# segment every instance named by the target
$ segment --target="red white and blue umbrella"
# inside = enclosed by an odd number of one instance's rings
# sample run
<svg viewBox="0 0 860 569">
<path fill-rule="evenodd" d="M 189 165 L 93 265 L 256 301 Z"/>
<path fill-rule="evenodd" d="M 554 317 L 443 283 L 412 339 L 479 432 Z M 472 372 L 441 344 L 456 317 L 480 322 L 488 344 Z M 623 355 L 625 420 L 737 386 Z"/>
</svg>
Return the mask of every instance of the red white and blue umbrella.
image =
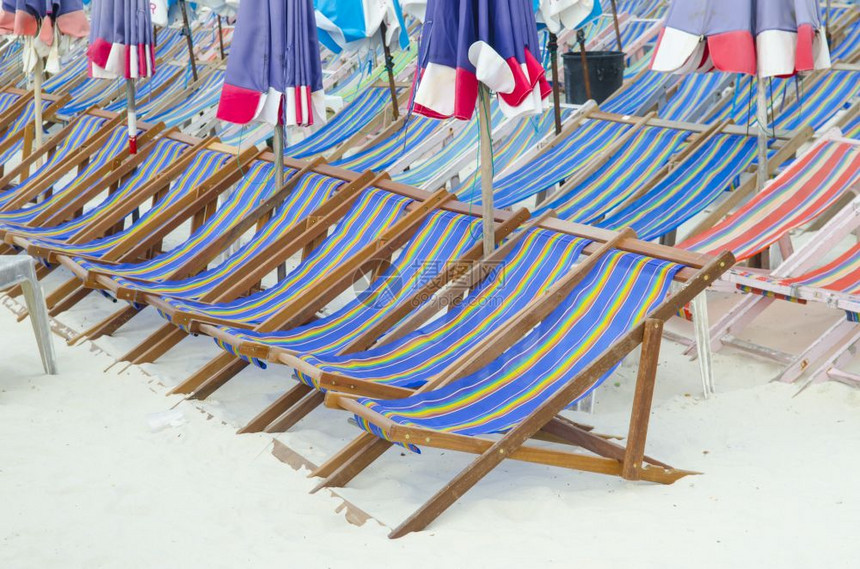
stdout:
<svg viewBox="0 0 860 569">
<path fill-rule="evenodd" d="M 238 125 L 256 121 L 275 125 L 275 153 L 278 158 L 283 156 L 283 126 L 314 126 L 326 123 L 326 112 L 321 61 L 312 0 L 241 0 L 217 116 L 221 119 Z M 280 167 L 274 170 L 280 176 L 284 174 Z"/>
<path fill-rule="evenodd" d="M 90 44 L 86 54 L 90 63 L 89 73 L 92 77 L 100 79 L 111 79 L 124 78 L 126 83 L 129 147 L 130 154 L 137 154 L 137 128 L 134 80 L 151 76 L 155 73 L 155 45 L 149 0 L 92 0 Z"/>
<path fill-rule="evenodd" d="M 652 69 L 660 71 L 708 71 L 712 69 L 734 73 L 757 74 L 761 77 L 787 76 L 829 67 L 830 59 L 817 0 L 674 0 L 669 8 L 665 28 L 662 32 L 653 59 Z"/>
<path fill-rule="evenodd" d="M 767 102 L 763 79 L 778 76 L 784 77 L 830 67 L 830 58 L 818 0 L 673 0 L 669 8 L 666 21 L 653 56 L 652 70 L 679 73 L 718 71 L 758 75 L 756 112 L 759 128 L 758 185 L 762 188 L 767 177 Z"/>
<path fill-rule="evenodd" d="M 25 73 L 33 73 L 33 83 L 35 103 L 34 107 L 35 131 L 35 143 L 37 147 L 41 145 L 42 137 L 42 90 L 43 70 L 53 74 L 59 72 L 61 47 L 65 47 L 69 39 L 86 37 L 91 29 L 84 13 L 82 0 L 2 0 L 0 11 L 0 34 L 12 34 L 24 38 L 24 48 L 21 56 Z"/>
<path fill-rule="evenodd" d="M 540 58 L 540 49 L 532 0 L 428 0 L 424 30 L 419 54 L 420 76 L 414 95 L 414 112 L 433 118 L 456 118 L 468 121 L 474 113 L 481 83 L 497 94 L 501 111 L 508 117 L 541 113 L 544 109 L 544 101 L 551 92 Z"/>
<path fill-rule="evenodd" d="M 500 109 L 508 117 L 542 113 L 552 89 L 547 81 L 541 63 L 533 0 L 428 0 L 419 55 L 419 78 L 413 93 L 413 111 L 432 118 L 471 119 L 480 99 L 481 173 L 485 254 L 494 248 L 494 222 L 491 124 L 489 118 L 489 89 L 496 93 Z"/>
</svg>

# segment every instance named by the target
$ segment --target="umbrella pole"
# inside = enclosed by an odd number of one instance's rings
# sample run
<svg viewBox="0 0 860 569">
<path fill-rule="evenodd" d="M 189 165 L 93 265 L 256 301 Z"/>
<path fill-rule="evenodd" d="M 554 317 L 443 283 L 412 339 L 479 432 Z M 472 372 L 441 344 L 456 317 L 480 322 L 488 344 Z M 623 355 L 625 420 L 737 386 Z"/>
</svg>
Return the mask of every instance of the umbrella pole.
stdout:
<svg viewBox="0 0 860 569">
<path fill-rule="evenodd" d="M 284 184 L 284 171 L 283 167 L 284 145 L 284 127 L 282 123 L 275 126 L 273 142 L 273 152 L 275 155 L 275 191 L 280 190 Z"/>
<path fill-rule="evenodd" d="M 489 92 L 485 85 L 479 83 L 479 102 L 480 158 L 482 196 L 483 234 L 484 255 L 488 255 L 495 249 L 494 226 L 495 221 L 494 212 L 493 177 L 493 155 L 489 109 L 490 105 Z"/>
<path fill-rule="evenodd" d="M 548 44 L 548 48 L 551 60 L 551 68 L 554 110 L 555 128 L 556 135 L 560 134 L 562 129 L 561 122 L 560 97 L 558 62 L 558 44 L 557 37 L 554 33 L 549 33 Z"/>
<path fill-rule="evenodd" d="M 554 111 L 554 120 L 555 134 L 560 135 L 562 128 L 561 123 L 560 94 L 558 64 L 557 50 L 558 46 L 557 36 L 550 32 L 548 38 L 548 42 L 547 47 L 550 55 Z M 536 205 L 539 205 L 546 200 L 547 190 L 543 190 L 536 195 Z"/>
<path fill-rule="evenodd" d="M 393 118 L 395 121 L 399 119 L 399 111 L 396 92 L 395 80 L 393 70 L 394 64 L 390 49 L 386 41 L 387 29 L 386 23 L 382 22 L 381 24 L 380 31 L 384 53 L 385 62 L 385 66 L 387 73 L 393 113 Z"/>
<path fill-rule="evenodd" d="M 587 58 L 586 54 L 585 39 L 585 31 L 581 29 L 577 31 L 577 39 L 580 49 L 580 53 L 586 97 L 590 101 L 592 96 Z"/>
<path fill-rule="evenodd" d="M 767 128 L 768 122 L 767 99 L 764 78 L 758 76 L 757 87 L 757 93 L 756 114 L 758 125 L 758 157 L 757 180 L 757 190 L 760 191 L 764 186 L 768 176 L 767 141 L 768 143 Z"/>
<path fill-rule="evenodd" d="M 284 125 L 280 123 L 275 126 L 273 142 L 273 147 L 275 171 L 275 192 L 279 191 L 284 185 Z M 276 272 L 277 274 L 277 280 L 280 281 L 286 278 L 286 264 L 282 263 L 278 265 Z"/>
<path fill-rule="evenodd" d="M 620 30 L 619 23 L 617 15 L 616 0 L 611 0 L 611 6 L 613 18 L 614 27 L 618 48 L 619 51 L 623 52 L 623 48 Z"/>
<path fill-rule="evenodd" d="M 128 128 L 129 152 L 131 154 L 137 154 L 137 149 L 136 137 L 137 131 L 137 122 L 135 96 L 135 87 L 132 79 L 127 79 L 126 84 Z"/>
<path fill-rule="evenodd" d="M 188 18 L 185 0 L 179 0 L 179 2 L 183 20 L 183 24 L 186 40 L 187 47 L 189 54 L 189 59 L 191 67 L 193 80 L 197 81 L 198 78 L 196 64 L 194 54 L 193 40 L 191 34 L 190 26 Z"/>
<path fill-rule="evenodd" d="M 222 27 L 221 16 L 217 14 L 217 27 L 219 43 L 220 53 L 220 57 L 223 61 L 225 58 L 225 53 L 224 48 Z"/>
<path fill-rule="evenodd" d="M 37 59 L 34 70 L 34 78 L 33 82 L 34 96 L 34 140 L 35 148 L 41 147 L 43 134 L 43 107 L 42 94 L 43 72 L 43 63 L 41 57 L 37 57 Z"/>
</svg>

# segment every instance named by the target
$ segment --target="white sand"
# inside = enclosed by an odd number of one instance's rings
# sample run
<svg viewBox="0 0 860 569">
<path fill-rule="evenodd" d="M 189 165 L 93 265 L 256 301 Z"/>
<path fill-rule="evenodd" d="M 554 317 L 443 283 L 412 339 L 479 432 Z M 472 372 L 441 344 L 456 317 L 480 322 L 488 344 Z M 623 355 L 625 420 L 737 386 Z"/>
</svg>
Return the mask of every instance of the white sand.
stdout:
<svg viewBox="0 0 860 569">
<path fill-rule="evenodd" d="M 116 354 L 154 326 L 158 319 L 140 316 L 114 337 L 70 349 L 57 337 L 61 376 L 43 376 L 28 321 L 19 324 L 8 309 L 0 307 L 0 558 L 0 568 L 67 568 L 374 567 L 856 567 L 860 552 L 855 530 L 860 519 L 860 392 L 836 383 L 816 385 L 794 398 L 798 386 L 767 383 L 779 368 L 725 350 L 715 357 L 718 396 L 701 399 L 697 367 L 681 355 L 681 346 L 665 341 L 647 452 L 678 467 L 704 472 L 666 487 L 519 463 L 504 463 L 424 532 L 391 542 L 386 533 L 468 462 L 468 457 L 430 450 L 419 456 L 392 451 L 339 493 L 375 518 L 358 528 L 336 512 L 343 501 L 327 493 L 307 494 L 316 482 L 272 457 L 270 435 L 234 435 L 235 429 L 288 384 L 285 370 L 252 370 L 229 383 L 204 404 L 165 396 L 165 390 L 215 351 L 207 339 L 187 340 L 144 373 L 140 370 L 101 372 L 114 360 L 100 349 Z M 277 439 L 317 462 L 356 433 L 344 415 L 323 409 Z M 635 367 L 628 361 L 601 391 L 595 415 L 574 414 L 603 433 L 625 434 Z M 834 311 L 782 304 L 751 333 L 770 338 L 787 320 L 806 318 L 799 332 L 781 333 L 781 342 L 797 346 L 840 315 Z M 93 294 L 81 307 L 63 316 L 79 324 L 118 307 Z M 154 432 L 149 422 L 169 415 L 173 406 L 181 420 Z"/>
</svg>

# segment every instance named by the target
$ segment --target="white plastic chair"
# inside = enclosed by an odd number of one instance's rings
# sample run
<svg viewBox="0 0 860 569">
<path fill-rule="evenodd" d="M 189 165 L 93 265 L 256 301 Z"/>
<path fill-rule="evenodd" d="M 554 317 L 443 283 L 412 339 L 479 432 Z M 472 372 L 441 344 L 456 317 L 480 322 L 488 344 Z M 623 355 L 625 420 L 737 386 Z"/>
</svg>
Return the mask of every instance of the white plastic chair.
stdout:
<svg viewBox="0 0 860 569">
<path fill-rule="evenodd" d="M 0 256 L 0 289 L 5 289 L 20 284 L 23 292 L 38 345 L 44 369 L 47 374 L 56 375 L 57 371 L 54 349 L 48 316 L 42 289 L 36 276 L 33 258 L 25 255 L 15 255 L 13 256 Z"/>
</svg>

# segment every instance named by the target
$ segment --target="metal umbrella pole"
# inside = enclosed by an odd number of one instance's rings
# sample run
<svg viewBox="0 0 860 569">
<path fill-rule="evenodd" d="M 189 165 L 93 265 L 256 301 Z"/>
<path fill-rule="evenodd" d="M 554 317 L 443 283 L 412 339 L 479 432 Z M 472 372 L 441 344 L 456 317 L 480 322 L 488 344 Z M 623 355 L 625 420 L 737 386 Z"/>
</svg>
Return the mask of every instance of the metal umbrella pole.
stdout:
<svg viewBox="0 0 860 569">
<path fill-rule="evenodd" d="M 495 249 L 494 225 L 493 162 L 493 154 L 489 108 L 490 104 L 489 91 L 485 85 L 479 84 L 479 119 L 480 141 L 480 166 L 481 170 L 483 237 L 484 254 L 488 255 Z"/>
<path fill-rule="evenodd" d="M 550 55 L 554 111 L 555 129 L 556 135 L 560 134 L 562 129 L 561 123 L 560 94 L 558 64 L 558 40 L 555 34 L 549 32 L 548 43 L 548 50 Z"/>
<path fill-rule="evenodd" d="M 394 68 L 394 64 L 390 49 L 386 41 L 387 29 L 386 23 L 382 22 L 381 24 L 380 31 L 384 53 L 385 64 L 388 80 L 394 120 L 399 120 L 399 111 L 396 91 L 396 87 L 393 68 Z"/>
<path fill-rule="evenodd" d="M 217 14 L 217 30 L 219 42 L 220 57 L 223 61 L 225 58 L 225 52 L 224 48 L 222 27 L 221 16 Z"/>
<path fill-rule="evenodd" d="M 192 72 L 193 80 L 197 81 L 198 77 L 194 53 L 193 39 L 192 39 L 189 21 L 187 13 L 186 4 L 185 0 L 179 0 L 179 2 L 183 20 L 184 33 L 189 54 L 189 59 Z"/>
</svg>

